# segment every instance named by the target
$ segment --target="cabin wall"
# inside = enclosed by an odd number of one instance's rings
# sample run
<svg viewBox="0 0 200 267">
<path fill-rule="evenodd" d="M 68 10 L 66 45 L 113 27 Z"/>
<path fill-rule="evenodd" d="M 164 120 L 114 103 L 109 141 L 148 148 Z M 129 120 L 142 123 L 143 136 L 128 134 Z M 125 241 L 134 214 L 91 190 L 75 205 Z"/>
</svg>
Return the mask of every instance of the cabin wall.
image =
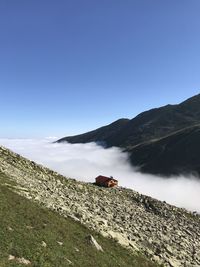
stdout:
<svg viewBox="0 0 200 267">
<path fill-rule="evenodd" d="M 104 181 L 100 178 L 98 179 L 96 179 L 96 184 L 100 186 L 109 187 L 111 187 L 118 186 L 118 182 L 113 180 L 105 181 Z"/>
<path fill-rule="evenodd" d="M 118 183 L 114 181 L 109 181 L 107 184 L 108 187 L 113 187 L 118 185 Z"/>
</svg>

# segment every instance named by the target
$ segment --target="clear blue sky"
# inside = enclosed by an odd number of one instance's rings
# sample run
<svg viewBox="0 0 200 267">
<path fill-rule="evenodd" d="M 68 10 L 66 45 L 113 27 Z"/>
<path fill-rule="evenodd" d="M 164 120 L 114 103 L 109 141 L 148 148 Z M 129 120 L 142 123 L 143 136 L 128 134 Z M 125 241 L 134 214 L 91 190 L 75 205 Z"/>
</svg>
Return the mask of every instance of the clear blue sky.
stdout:
<svg viewBox="0 0 200 267">
<path fill-rule="evenodd" d="M 60 137 L 65 135 L 80 133 L 104 125 L 122 117 L 131 118 L 145 110 L 170 103 L 177 103 L 191 96 L 200 92 L 200 0 L 192 0 L 78 0 L 0 0 L 0 87 L 1 97 L 0 114 L 1 128 L 0 137 L 35 137 L 55 135 Z"/>
</svg>

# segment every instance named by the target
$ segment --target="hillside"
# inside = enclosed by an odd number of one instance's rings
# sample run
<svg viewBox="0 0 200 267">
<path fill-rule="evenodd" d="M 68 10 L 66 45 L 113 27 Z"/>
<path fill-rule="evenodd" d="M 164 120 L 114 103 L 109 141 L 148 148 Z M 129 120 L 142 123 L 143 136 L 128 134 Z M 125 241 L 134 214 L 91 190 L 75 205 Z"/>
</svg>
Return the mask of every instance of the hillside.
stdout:
<svg viewBox="0 0 200 267">
<path fill-rule="evenodd" d="M 49 194 L 48 199 L 44 196 L 44 202 L 37 199 L 42 192 L 37 192 L 39 184 L 46 179 L 51 183 L 56 182 L 64 187 L 67 185 L 56 180 L 62 177 L 55 175 L 55 179 L 52 171 L 40 167 L 5 150 L 0 150 L 1 160 L 6 160 L 1 164 L 0 181 L 0 265 L 2 267 L 20 267 L 24 266 L 45 267 L 64 267 L 68 266 L 83 267 L 108 267 L 112 266 L 147 267 L 158 267 L 158 265 L 150 261 L 139 253 L 132 253 L 118 244 L 115 240 L 106 238 L 91 229 L 86 228 L 78 219 L 71 218 L 67 212 L 64 212 L 55 199 L 55 192 L 52 199 Z M 8 165 L 16 162 L 20 164 L 15 169 L 15 175 L 9 175 L 14 169 L 7 169 Z M 92 235 L 104 251 L 98 251 L 95 246 L 91 243 L 91 235 Z M 29 168 L 25 172 L 29 177 L 23 184 L 21 176 L 24 168 Z M 64 199 L 57 194 L 58 199 L 60 202 Z M 63 209 L 68 207 L 68 205 L 63 205 Z M 28 183 L 32 189 L 29 191 Z M 38 186 L 33 189 L 33 184 Z M 9 164 L 5 167 L 5 161 Z M 51 210 L 45 208 L 47 205 Z M 47 192 L 50 188 L 46 188 Z M 58 212 L 62 213 L 62 217 Z M 33 183 L 31 186 L 31 179 Z"/>
<path fill-rule="evenodd" d="M 77 143 L 96 142 L 100 144 L 103 142 L 104 146 L 107 147 L 117 146 L 122 148 L 130 153 L 132 163 L 142 167 L 141 170 L 151 173 L 159 173 L 165 175 L 170 175 L 176 173 L 178 169 L 180 173 L 187 172 L 195 172 L 200 174 L 198 165 L 190 163 L 186 165 L 185 164 L 188 158 L 187 150 L 191 150 L 189 141 L 185 144 L 188 146 L 184 146 L 185 150 L 180 147 L 180 152 L 176 151 L 178 156 L 181 154 L 178 165 L 172 165 L 156 164 L 157 155 L 151 154 L 152 162 L 151 167 L 143 168 L 142 165 L 149 166 L 149 158 L 145 162 L 146 155 L 142 154 L 144 150 L 143 143 L 150 143 L 155 140 L 163 138 L 169 135 L 176 134 L 177 131 L 182 130 L 188 127 L 194 126 L 200 123 L 200 95 L 197 95 L 177 105 L 167 105 L 163 107 L 152 109 L 142 113 L 130 120 L 125 120 L 123 124 L 115 132 L 114 128 L 111 132 L 110 130 L 115 123 L 109 125 L 88 133 L 81 135 L 62 138 L 58 142 L 66 141 L 70 143 Z M 173 157 L 173 149 L 168 151 L 167 158 Z M 154 144 L 155 150 L 159 150 L 160 148 L 156 148 L 157 143 L 155 141 Z M 194 157 L 200 157 L 200 152 L 196 151 L 198 154 Z M 137 150 L 133 149 L 134 146 L 138 146 Z M 164 151 L 162 156 L 164 159 Z M 105 130 L 106 135 L 103 135 Z M 176 164 L 175 161 L 171 164 Z"/>
<path fill-rule="evenodd" d="M 106 126 L 101 127 L 96 130 L 83 134 L 71 137 L 65 137 L 57 141 L 58 143 L 60 142 L 64 142 L 66 141 L 72 143 L 80 143 L 95 142 L 100 144 L 104 146 L 108 146 L 108 140 L 112 139 L 114 135 L 116 135 L 121 132 L 121 131 L 124 127 L 129 121 L 128 119 L 120 119 Z"/>
<path fill-rule="evenodd" d="M 200 216 L 188 212 L 152 198 L 142 195 L 132 190 L 122 188 L 108 189 L 66 178 L 48 169 L 38 165 L 4 148 L 0 148 L 1 192 L 1 199 L 5 198 L 0 202 L 2 220 L 0 241 L 2 266 L 18 266 L 12 261 L 7 262 L 9 254 L 18 259 L 22 257 L 33 262 L 33 266 L 42 266 L 37 262 L 42 261 L 50 257 L 46 266 L 54 266 L 58 259 L 64 267 L 68 265 L 62 262 L 64 256 L 74 264 L 72 266 L 145 266 L 156 266 L 140 256 L 140 252 L 151 260 L 171 267 L 186 266 L 200 266 Z M 103 252 L 96 251 L 86 244 L 85 238 L 92 233 L 102 247 Z M 129 250 L 125 251 L 115 242 L 101 236 L 113 238 Z M 63 251 L 59 246 L 58 241 L 63 243 Z M 28 230 L 34 232 L 28 239 Z M 17 231 L 6 230 L 6 226 Z M 75 247 L 79 249 L 79 253 L 74 252 Z M 27 220 L 20 225 L 20 220 Z M 38 244 L 42 244 L 42 248 L 38 248 Z M 89 256 L 91 265 L 87 261 Z M 72 232 L 71 236 L 66 229 Z M 84 264 L 79 265 L 78 260 Z M 34 245 L 29 247 L 30 243 Z M 43 223 L 44 228 L 40 225 Z M 27 230 L 23 229 L 28 226 Z M 97 232 L 102 235 L 95 234 Z"/>
<path fill-rule="evenodd" d="M 0 267 L 14 267 L 28 265 L 42 267 L 52 267 L 81 266 L 85 267 L 102 266 L 134 266 L 153 267 L 157 265 L 149 261 L 141 255 L 134 255 L 119 245 L 115 241 L 103 237 L 95 232 L 84 227 L 84 226 L 70 218 L 65 218 L 52 211 L 43 208 L 29 200 L 13 192 L 13 183 L 4 175 L 0 174 L 0 218 L 1 222 L 0 231 L 0 247 L 1 251 L 0 258 Z M 98 251 L 90 242 L 91 235 L 94 236 L 105 252 Z"/>
<path fill-rule="evenodd" d="M 185 128 L 180 130 L 165 137 L 140 144 L 136 146 L 130 147 L 127 151 L 131 153 L 130 159 L 134 166 L 135 165 L 140 166 L 140 170 L 144 172 L 156 174 L 163 174 L 167 175 L 176 174 L 174 175 L 183 174 L 192 174 L 196 176 L 200 175 L 200 164 L 199 160 L 200 156 L 200 124 L 194 126 Z"/>
</svg>

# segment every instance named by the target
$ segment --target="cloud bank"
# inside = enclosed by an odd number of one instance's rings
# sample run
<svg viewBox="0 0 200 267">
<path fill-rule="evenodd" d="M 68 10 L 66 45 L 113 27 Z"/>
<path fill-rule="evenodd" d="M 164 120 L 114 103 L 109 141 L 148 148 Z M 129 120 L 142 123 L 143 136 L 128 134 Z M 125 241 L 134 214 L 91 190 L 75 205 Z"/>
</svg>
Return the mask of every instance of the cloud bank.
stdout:
<svg viewBox="0 0 200 267">
<path fill-rule="evenodd" d="M 130 188 L 139 192 L 180 207 L 183 207 L 192 211 L 200 212 L 200 180 L 198 180 L 194 177 L 185 177 L 181 176 L 168 179 L 161 177 L 146 174 L 142 174 L 136 171 L 129 163 L 128 158 L 128 154 L 123 152 L 118 148 L 113 148 L 105 149 L 93 143 L 83 144 L 77 144 L 61 143 L 63 144 L 52 143 L 53 139 L 51 138 L 47 138 L 42 140 L 32 139 L 0 139 L 0 144 L 16 152 L 25 157 L 52 169 L 68 177 L 87 182 L 94 182 L 94 178 L 100 174 L 108 176 L 112 176 L 119 180 L 119 185 Z"/>
</svg>

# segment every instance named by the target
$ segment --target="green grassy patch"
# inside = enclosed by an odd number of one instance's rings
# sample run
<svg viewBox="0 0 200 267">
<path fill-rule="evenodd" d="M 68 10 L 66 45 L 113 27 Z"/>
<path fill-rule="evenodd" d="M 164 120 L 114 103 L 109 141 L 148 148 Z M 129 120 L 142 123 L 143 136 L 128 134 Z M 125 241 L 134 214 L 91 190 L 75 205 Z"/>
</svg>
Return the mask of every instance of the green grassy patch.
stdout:
<svg viewBox="0 0 200 267">
<path fill-rule="evenodd" d="M 23 258 L 28 259 L 32 264 L 28 266 L 41 267 L 64 267 L 68 266 L 85 267 L 115 267 L 120 266 L 129 267 L 152 267 L 157 265 L 149 261 L 141 255 L 134 255 L 111 239 L 105 238 L 98 234 L 88 229 L 79 223 L 69 218 L 65 218 L 50 210 L 42 208 L 37 204 L 23 197 L 12 191 L 10 187 L 4 183 L 10 183 L 9 179 L 4 175 L 0 173 L 0 267 L 17 267 L 25 265 L 19 263 L 15 260 L 8 260 L 9 254 L 19 258 Z M 103 252 L 98 251 L 89 243 L 87 238 L 91 233 L 97 241 L 103 247 Z M 62 242 L 61 246 L 58 242 Z"/>
</svg>

